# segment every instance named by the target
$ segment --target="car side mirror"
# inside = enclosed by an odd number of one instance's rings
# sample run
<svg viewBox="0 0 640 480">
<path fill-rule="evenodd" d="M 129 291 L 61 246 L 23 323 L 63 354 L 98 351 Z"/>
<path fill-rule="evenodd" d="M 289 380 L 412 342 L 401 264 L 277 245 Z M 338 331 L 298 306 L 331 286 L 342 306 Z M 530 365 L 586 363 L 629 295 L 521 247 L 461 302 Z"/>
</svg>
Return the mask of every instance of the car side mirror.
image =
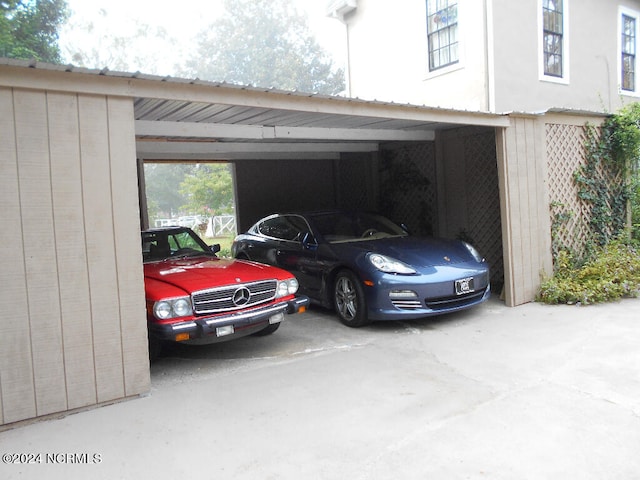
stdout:
<svg viewBox="0 0 640 480">
<path fill-rule="evenodd" d="M 221 251 L 221 247 L 220 244 L 214 244 L 210 246 L 211 251 L 215 254 Z"/>
<path fill-rule="evenodd" d="M 304 248 L 308 250 L 316 250 L 318 247 L 318 243 L 310 232 L 306 232 L 303 237 L 301 242 L 303 247 Z"/>
</svg>

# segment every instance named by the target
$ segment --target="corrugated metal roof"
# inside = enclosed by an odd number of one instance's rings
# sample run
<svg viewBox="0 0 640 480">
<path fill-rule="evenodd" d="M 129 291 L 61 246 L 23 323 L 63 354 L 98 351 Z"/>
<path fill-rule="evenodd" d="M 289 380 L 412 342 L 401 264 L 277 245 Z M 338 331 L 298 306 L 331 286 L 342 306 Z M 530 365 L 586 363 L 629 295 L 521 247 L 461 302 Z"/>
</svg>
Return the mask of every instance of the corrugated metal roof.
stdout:
<svg viewBox="0 0 640 480">
<path fill-rule="evenodd" d="M 57 65 L 40 62 L 0 58 L 0 73 L 4 66 L 31 69 L 57 79 L 53 88 L 40 74 L 30 85 L 74 91 L 80 88 L 92 93 L 105 90 L 105 94 L 131 95 L 134 99 L 134 115 L 138 125 L 145 125 L 137 131 L 140 149 L 150 149 L 151 139 L 180 140 L 185 151 L 190 148 L 188 140 L 213 141 L 217 143 L 216 156 L 225 157 L 220 151 L 219 143 L 247 143 L 278 144 L 323 143 L 322 151 L 327 150 L 326 143 L 336 141 L 336 149 L 345 147 L 345 142 L 369 144 L 377 141 L 375 132 L 379 132 L 380 141 L 424 139 L 438 130 L 468 125 L 493 127 L 509 125 L 507 116 L 480 112 L 473 112 L 318 94 L 166 76 L 149 75 L 139 72 L 122 72 L 105 69 L 89 69 L 72 65 Z M 24 75 L 15 74 L 15 68 L 10 81 L 20 84 Z M 224 129 L 202 130 L 202 126 L 224 126 Z M 73 81 L 65 80 L 65 74 L 70 74 Z M 259 127 L 263 130 L 256 132 L 251 127 Z M 102 80 L 91 83 L 91 77 Z M 203 148 L 201 144 L 195 150 L 201 152 Z M 111 77 L 115 82 L 104 82 Z M 154 124 L 163 128 L 153 128 Z"/>
<path fill-rule="evenodd" d="M 396 106 L 438 112 L 445 112 L 462 115 L 470 114 L 488 118 L 495 117 L 502 117 L 502 115 L 479 111 L 457 110 L 423 105 L 403 104 L 392 102 L 354 98 L 337 95 L 326 95 L 310 92 L 280 90 L 272 87 L 268 88 L 222 82 L 166 76 L 151 75 L 140 72 L 126 72 L 109 70 L 108 68 L 96 69 L 75 66 L 71 64 L 66 65 L 45 63 L 34 60 L 23 60 L 0 57 L 0 66 L 4 65 L 18 67 L 24 67 L 47 71 L 62 72 L 128 79 L 143 80 L 180 85 L 191 85 L 215 87 L 242 91 L 268 93 L 307 98 L 312 98 L 360 104 Z"/>
</svg>

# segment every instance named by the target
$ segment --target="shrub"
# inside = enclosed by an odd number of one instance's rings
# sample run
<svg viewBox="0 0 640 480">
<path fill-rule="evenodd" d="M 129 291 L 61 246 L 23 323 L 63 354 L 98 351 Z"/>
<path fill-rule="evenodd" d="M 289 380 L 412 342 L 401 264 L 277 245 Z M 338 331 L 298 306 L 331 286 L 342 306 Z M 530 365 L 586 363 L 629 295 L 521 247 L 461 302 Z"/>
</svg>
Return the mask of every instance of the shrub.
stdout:
<svg viewBox="0 0 640 480">
<path fill-rule="evenodd" d="M 640 252 L 638 245 L 625 241 L 615 240 L 602 247 L 598 247 L 589 261 L 578 268 L 570 252 L 563 250 L 559 252 L 556 261 L 556 271 L 554 276 L 543 281 L 537 300 L 549 304 L 565 303 L 570 304 L 591 304 L 617 300 L 624 297 L 637 297 L 640 293 Z"/>
</svg>

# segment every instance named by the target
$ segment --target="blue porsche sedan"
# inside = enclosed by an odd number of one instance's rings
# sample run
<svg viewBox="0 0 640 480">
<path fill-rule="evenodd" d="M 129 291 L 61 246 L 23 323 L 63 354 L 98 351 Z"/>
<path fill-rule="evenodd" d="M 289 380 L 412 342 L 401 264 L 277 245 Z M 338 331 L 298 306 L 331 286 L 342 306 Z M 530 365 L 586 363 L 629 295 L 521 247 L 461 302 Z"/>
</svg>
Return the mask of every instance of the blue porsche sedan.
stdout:
<svg viewBox="0 0 640 480">
<path fill-rule="evenodd" d="M 470 244 L 457 240 L 415 237 L 402 227 L 379 215 L 359 212 L 330 211 L 313 213 L 274 214 L 260 220 L 246 232 L 236 237 L 232 246 L 232 253 L 235 257 L 277 266 L 293 273 L 298 279 L 301 294 L 307 295 L 313 302 L 334 309 L 342 322 L 349 327 L 360 327 L 373 321 L 413 319 L 465 309 L 482 303 L 490 297 L 489 267 L 486 261 Z"/>
</svg>

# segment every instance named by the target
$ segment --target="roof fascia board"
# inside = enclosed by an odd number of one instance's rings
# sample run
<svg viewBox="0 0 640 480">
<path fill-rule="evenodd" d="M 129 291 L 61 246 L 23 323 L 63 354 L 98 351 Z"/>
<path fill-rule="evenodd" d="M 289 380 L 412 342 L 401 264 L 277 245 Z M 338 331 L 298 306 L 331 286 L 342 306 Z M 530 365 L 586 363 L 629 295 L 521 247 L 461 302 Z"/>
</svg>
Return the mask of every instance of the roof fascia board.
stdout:
<svg viewBox="0 0 640 480">
<path fill-rule="evenodd" d="M 509 127 L 509 116 L 480 112 L 466 112 L 432 108 L 423 106 L 395 104 L 338 97 L 322 97 L 311 94 L 265 90 L 255 88 L 219 85 L 210 83 L 196 83 L 183 80 L 134 78 L 134 76 L 117 76 L 95 73 L 82 73 L 49 69 L 7 65 L 0 65 L 0 86 L 92 94 L 188 101 L 269 108 L 274 108 L 317 113 L 364 116 L 376 118 L 387 118 L 419 121 L 429 123 L 446 123 L 454 125 L 472 125 L 494 127 Z"/>
<path fill-rule="evenodd" d="M 435 132 L 428 130 L 369 129 L 345 128 L 290 127 L 204 123 L 160 121 L 136 120 L 135 124 L 136 134 L 142 136 L 159 136 L 201 138 L 232 138 L 258 140 L 273 139 L 304 140 L 366 141 L 433 141 L 435 137 Z"/>
</svg>

